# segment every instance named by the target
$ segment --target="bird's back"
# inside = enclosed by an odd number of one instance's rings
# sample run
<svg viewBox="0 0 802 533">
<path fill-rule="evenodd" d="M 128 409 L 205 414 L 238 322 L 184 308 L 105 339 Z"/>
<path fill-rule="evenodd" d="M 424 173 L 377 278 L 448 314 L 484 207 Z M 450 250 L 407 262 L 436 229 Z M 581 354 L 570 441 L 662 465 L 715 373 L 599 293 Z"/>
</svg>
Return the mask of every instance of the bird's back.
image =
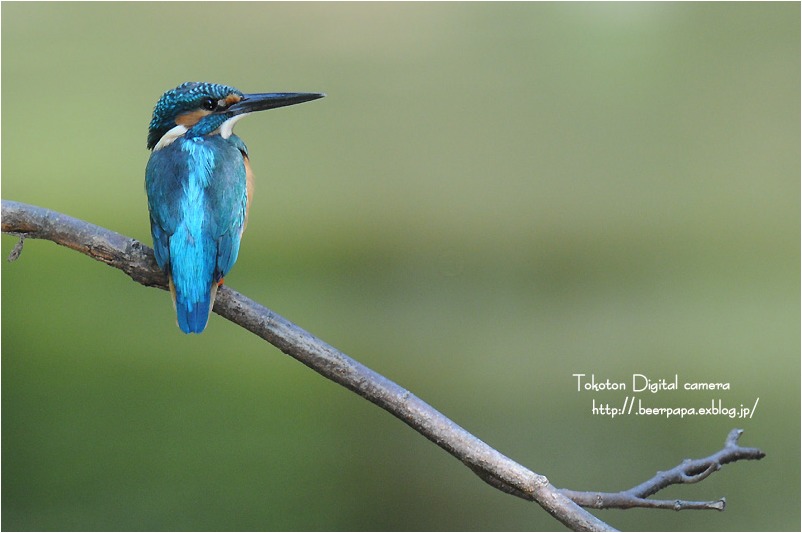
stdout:
<svg viewBox="0 0 802 533">
<path fill-rule="evenodd" d="M 219 282 L 236 261 L 247 207 L 246 174 L 243 158 L 245 147 L 235 135 L 225 139 L 217 135 L 190 138 L 182 138 L 152 153 L 146 172 L 146 186 L 148 194 L 152 233 L 157 262 L 169 275 L 180 329 L 185 332 L 199 333 L 205 329 Z"/>
</svg>

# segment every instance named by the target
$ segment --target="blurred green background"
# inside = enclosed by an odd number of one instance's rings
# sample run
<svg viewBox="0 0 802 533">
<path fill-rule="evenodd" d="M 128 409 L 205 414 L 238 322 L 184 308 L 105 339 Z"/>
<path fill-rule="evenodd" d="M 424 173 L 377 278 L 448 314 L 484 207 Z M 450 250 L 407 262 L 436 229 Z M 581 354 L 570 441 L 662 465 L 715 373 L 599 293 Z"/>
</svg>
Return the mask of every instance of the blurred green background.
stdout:
<svg viewBox="0 0 802 533">
<path fill-rule="evenodd" d="M 731 428 L 745 428 L 742 444 L 764 448 L 765 460 L 732 464 L 702 483 L 663 491 L 660 498 L 727 499 L 727 512 L 605 511 L 597 514 L 619 528 L 654 530 L 798 530 L 800 526 L 800 7 L 798 3 L 461 4 L 286 3 L 4 3 L 2 7 L 2 196 L 60 211 L 151 243 L 143 184 L 146 131 L 154 103 L 163 92 L 186 80 L 221 81 L 247 92 L 324 91 L 327 99 L 250 117 L 236 128 L 251 150 L 258 186 L 238 264 L 225 281 L 420 396 L 483 440 L 562 487 L 583 490 L 624 490 L 687 458 L 718 451 Z M 392 417 L 216 315 L 202 337 L 180 334 L 167 293 L 138 286 L 120 272 L 48 242 L 29 240 L 19 261 L 2 265 L 2 529 L 16 530 L 530 530 L 562 528 L 539 507 L 491 489 L 457 461 Z M 760 404 L 752 419 L 593 416 L 591 401 L 620 405 L 625 394 L 577 392 L 574 372 L 629 383 L 633 374 L 730 384 L 731 391 L 638 393 L 645 405 L 668 407 Z M 17 239 L 4 235 L 1 254 L 6 258 Z"/>
</svg>

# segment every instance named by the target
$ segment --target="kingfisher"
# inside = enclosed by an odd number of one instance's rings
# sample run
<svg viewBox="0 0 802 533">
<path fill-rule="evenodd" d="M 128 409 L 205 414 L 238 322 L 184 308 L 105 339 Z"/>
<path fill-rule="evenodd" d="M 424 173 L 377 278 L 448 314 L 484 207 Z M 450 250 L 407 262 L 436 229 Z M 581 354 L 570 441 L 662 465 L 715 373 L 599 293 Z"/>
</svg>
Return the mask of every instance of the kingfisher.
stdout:
<svg viewBox="0 0 802 533">
<path fill-rule="evenodd" d="M 234 125 L 249 113 L 307 102 L 326 96 L 321 93 L 267 93 L 245 94 L 232 86 L 202 82 L 186 82 L 162 95 L 155 106 L 147 139 L 147 148 L 152 151 L 146 168 L 145 181 L 155 257 L 160 268 L 167 274 L 179 328 L 185 333 L 201 333 L 206 327 L 218 288 L 236 261 L 243 231 L 246 225 L 253 189 L 253 177 L 247 146 L 233 131 Z"/>
</svg>

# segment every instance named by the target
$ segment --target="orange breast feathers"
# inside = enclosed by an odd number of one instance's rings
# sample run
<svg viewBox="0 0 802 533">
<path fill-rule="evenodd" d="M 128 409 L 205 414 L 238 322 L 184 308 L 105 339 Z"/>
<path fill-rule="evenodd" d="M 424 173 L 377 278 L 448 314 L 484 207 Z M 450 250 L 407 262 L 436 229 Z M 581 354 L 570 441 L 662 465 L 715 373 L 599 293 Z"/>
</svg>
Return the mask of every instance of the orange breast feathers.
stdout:
<svg viewBox="0 0 802 533">
<path fill-rule="evenodd" d="M 254 177 L 252 169 L 247 155 L 243 154 L 243 158 L 246 172 L 246 180 L 247 200 L 246 207 L 245 220 L 243 224 L 243 232 L 247 225 L 249 209 L 250 209 L 252 201 L 254 185 Z"/>
</svg>

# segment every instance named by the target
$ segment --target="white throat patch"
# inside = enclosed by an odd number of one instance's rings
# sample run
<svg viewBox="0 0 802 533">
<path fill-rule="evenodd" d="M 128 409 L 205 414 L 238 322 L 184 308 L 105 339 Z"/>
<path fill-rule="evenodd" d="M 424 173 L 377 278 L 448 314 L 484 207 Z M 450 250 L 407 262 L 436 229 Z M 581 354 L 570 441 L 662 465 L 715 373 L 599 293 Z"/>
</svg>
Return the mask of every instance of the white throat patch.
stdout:
<svg viewBox="0 0 802 533">
<path fill-rule="evenodd" d="M 177 139 L 185 134 L 188 130 L 185 126 L 181 125 L 177 125 L 168 131 L 163 135 L 155 146 L 153 150 L 154 152 L 159 150 L 169 145 Z"/>
<path fill-rule="evenodd" d="M 251 113 L 244 113 L 235 116 L 227 120 L 221 124 L 220 129 L 220 134 L 223 139 L 228 139 L 233 133 L 233 128 L 236 123 L 241 119 Z"/>
</svg>

